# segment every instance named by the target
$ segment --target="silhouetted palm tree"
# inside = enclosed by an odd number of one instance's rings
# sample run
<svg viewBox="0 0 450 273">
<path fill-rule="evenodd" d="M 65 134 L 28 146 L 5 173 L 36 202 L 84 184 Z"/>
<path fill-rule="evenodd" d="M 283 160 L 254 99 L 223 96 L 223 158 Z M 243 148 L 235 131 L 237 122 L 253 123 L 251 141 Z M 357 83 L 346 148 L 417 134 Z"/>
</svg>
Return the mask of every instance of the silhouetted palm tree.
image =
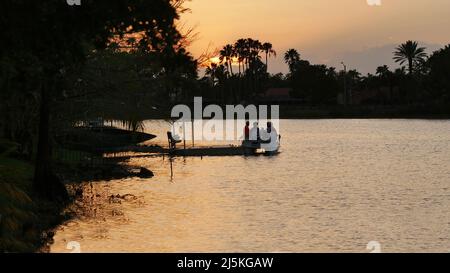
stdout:
<svg viewBox="0 0 450 273">
<path fill-rule="evenodd" d="M 391 74 L 391 71 L 390 71 L 388 66 L 386 65 L 382 65 L 384 66 L 379 66 L 376 70 L 376 74 L 379 76 L 384 78 L 389 75 L 390 72 Z"/>
<path fill-rule="evenodd" d="M 391 71 L 387 65 L 382 65 L 384 66 L 379 66 L 376 71 L 376 73 L 379 79 L 379 83 L 381 83 L 381 85 L 389 87 L 389 100 L 392 100 L 393 96 L 393 95 L 394 73 Z"/>
<path fill-rule="evenodd" d="M 276 58 L 276 52 L 273 48 L 273 45 L 270 43 L 267 42 L 261 45 L 263 46 L 261 47 L 265 54 L 266 64 L 266 73 L 268 70 L 268 58 L 271 56 L 275 56 Z"/>
<path fill-rule="evenodd" d="M 210 77 L 211 79 L 212 84 L 215 85 L 216 81 L 216 70 L 218 66 L 217 64 L 213 63 L 208 67 L 207 67 L 205 71 L 205 75 Z"/>
<path fill-rule="evenodd" d="M 408 63 L 409 75 L 413 74 L 415 65 L 420 64 L 424 62 L 427 55 L 425 52 L 426 48 L 418 46 L 418 42 L 410 40 L 402 44 L 397 47 L 394 53 L 394 61 L 402 65 L 406 62 Z"/>
<path fill-rule="evenodd" d="M 229 72 L 233 75 L 232 63 L 233 59 L 235 56 L 235 50 L 233 46 L 234 45 L 228 44 L 220 51 L 220 60 L 221 62 L 225 62 L 227 66 Z"/>
<path fill-rule="evenodd" d="M 245 69 L 245 64 L 247 57 L 247 43 L 246 39 L 240 39 L 238 40 L 237 40 L 234 46 L 234 49 L 237 55 L 240 69 L 242 65 L 242 71 L 245 72 L 246 68 Z"/>
<path fill-rule="evenodd" d="M 252 54 L 255 59 L 258 56 L 262 49 L 262 44 L 259 40 L 255 40 L 249 39 L 250 41 L 250 45 Z"/>
<path fill-rule="evenodd" d="M 290 49 L 285 53 L 284 58 L 285 62 L 287 63 L 291 71 L 291 73 L 294 69 L 295 64 L 299 62 L 300 60 L 300 55 L 297 50 L 293 49 Z"/>
<path fill-rule="evenodd" d="M 246 38 L 246 43 L 247 65 L 247 69 L 249 69 L 256 60 L 260 58 L 259 53 L 260 55 L 262 45 L 260 42 L 260 41 L 249 38 L 247 40 Z"/>
</svg>

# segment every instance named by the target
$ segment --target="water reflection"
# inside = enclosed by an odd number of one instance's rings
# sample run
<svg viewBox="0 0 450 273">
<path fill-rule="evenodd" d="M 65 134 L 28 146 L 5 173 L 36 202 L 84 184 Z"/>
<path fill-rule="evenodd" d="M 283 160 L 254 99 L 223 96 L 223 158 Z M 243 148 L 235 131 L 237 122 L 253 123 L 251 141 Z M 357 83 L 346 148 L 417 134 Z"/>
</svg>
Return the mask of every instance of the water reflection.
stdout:
<svg viewBox="0 0 450 273">
<path fill-rule="evenodd" d="M 367 252 L 367 244 L 372 241 L 381 242 L 383 252 L 449 251 L 450 247 L 450 217 L 447 210 L 450 205 L 450 121 L 388 120 L 342 120 L 304 121 L 282 121 L 283 134 L 282 153 L 276 157 L 135 158 L 129 164 L 147 167 L 156 173 L 153 179 L 130 179 L 92 184 L 92 191 L 86 190 L 88 207 L 94 214 L 81 214 L 74 220 L 60 227 L 56 234 L 52 252 L 68 252 L 66 246 L 69 241 L 79 241 L 83 252 L 343 252 Z M 167 128 L 160 122 L 148 122 L 147 130 L 164 135 Z M 129 194 L 134 198 L 121 198 Z M 111 201 L 111 196 L 120 196 Z"/>
</svg>

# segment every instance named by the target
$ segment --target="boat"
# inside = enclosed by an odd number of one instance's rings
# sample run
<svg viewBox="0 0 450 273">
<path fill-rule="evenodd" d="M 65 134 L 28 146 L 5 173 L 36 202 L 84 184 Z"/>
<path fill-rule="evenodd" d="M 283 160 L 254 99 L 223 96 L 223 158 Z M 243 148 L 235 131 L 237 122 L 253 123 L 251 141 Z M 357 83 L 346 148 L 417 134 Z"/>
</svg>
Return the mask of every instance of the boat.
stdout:
<svg viewBox="0 0 450 273">
<path fill-rule="evenodd" d="M 275 137 L 274 135 L 269 141 L 256 140 L 258 141 L 248 140 L 244 140 L 242 143 L 242 147 L 246 155 L 265 154 L 263 155 L 271 156 L 275 155 L 279 153 L 281 138 L 280 134 Z M 271 139 L 273 138 L 277 139 L 275 140 Z"/>
<path fill-rule="evenodd" d="M 100 126 L 94 126 L 82 127 L 80 126 L 67 129 L 63 131 L 56 138 L 57 143 L 69 149 L 74 149 L 89 152 L 103 152 L 109 149 L 116 149 L 139 144 L 156 138 L 156 136 L 142 132 L 135 132 L 114 127 Z"/>
<path fill-rule="evenodd" d="M 214 156 L 241 156 L 239 155 L 250 156 L 260 155 L 273 156 L 279 154 L 280 145 L 280 141 L 281 137 L 277 136 L 275 141 L 258 141 L 244 140 L 241 145 L 216 146 L 204 147 L 199 147 L 179 148 L 169 149 L 168 153 L 173 156 L 195 157 Z"/>
<path fill-rule="evenodd" d="M 264 144 L 263 146 L 264 150 L 264 154 L 268 156 L 272 156 L 278 154 L 279 152 L 280 146 L 280 142 L 281 138 L 282 137 L 278 136 L 276 141 L 270 143 L 266 145 Z"/>
</svg>

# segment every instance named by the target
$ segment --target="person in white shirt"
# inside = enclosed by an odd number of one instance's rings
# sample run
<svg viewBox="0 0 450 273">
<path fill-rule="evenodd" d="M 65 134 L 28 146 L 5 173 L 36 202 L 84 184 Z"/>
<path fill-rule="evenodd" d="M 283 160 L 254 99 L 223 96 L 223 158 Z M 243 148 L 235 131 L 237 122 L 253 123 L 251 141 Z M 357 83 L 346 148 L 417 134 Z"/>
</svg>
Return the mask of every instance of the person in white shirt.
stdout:
<svg viewBox="0 0 450 273">
<path fill-rule="evenodd" d="M 258 122 L 254 122 L 253 125 L 253 127 L 251 128 L 249 136 L 250 136 L 250 140 L 253 141 L 259 141 L 260 139 L 260 130 L 258 126 L 259 125 Z"/>
<path fill-rule="evenodd" d="M 263 141 L 263 143 L 260 148 L 262 148 L 268 152 L 276 151 L 277 150 L 279 146 L 279 141 L 278 143 L 279 138 L 278 133 L 275 127 L 274 128 L 272 122 L 268 122 L 267 124 L 267 128 L 264 133 L 264 136 L 262 137 Z"/>
</svg>

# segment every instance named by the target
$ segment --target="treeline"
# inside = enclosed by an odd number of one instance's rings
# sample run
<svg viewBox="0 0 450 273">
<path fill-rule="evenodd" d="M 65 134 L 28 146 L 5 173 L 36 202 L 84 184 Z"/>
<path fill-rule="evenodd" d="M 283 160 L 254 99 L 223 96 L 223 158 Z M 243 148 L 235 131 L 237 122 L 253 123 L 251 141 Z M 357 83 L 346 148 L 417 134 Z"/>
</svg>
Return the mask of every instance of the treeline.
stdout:
<svg viewBox="0 0 450 273">
<path fill-rule="evenodd" d="M 271 43 L 261 41 L 250 38 L 237 40 L 234 44 L 227 44 L 219 52 L 218 61 L 207 60 L 208 64 L 205 72 L 205 76 L 199 80 L 199 84 L 202 96 L 218 103 L 236 103 L 244 101 L 250 102 L 260 91 L 267 87 L 269 77 L 268 70 L 268 59 L 273 56 L 277 55 Z"/>
<path fill-rule="evenodd" d="M 290 96 L 305 105 L 334 105 L 341 104 L 346 105 L 355 104 L 378 105 L 399 105 L 426 104 L 437 105 L 443 108 L 449 104 L 450 88 L 449 80 L 450 62 L 450 45 L 428 56 L 425 52 L 425 48 L 419 46 L 418 42 L 408 41 L 398 46 L 393 53 L 393 59 L 403 67 L 393 70 L 385 65 L 378 67 L 375 74 L 363 75 L 356 70 L 347 70 L 345 63 L 340 71 L 335 68 L 319 64 L 311 64 L 308 60 L 302 59 L 300 53 L 294 49 L 289 50 L 283 55 L 290 72 L 286 75 L 280 74 L 270 75 L 267 71 L 268 57 L 277 55 L 270 42 L 262 44 L 256 40 L 250 39 L 240 39 L 233 45 L 226 45 L 220 52 L 220 62 L 210 64 L 206 71 L 206 76 L 199 81 L 203 90 L 208 90 L 204 96 L 223 102 L 242 102 L 255 103 L 259 98 L 264 96 L 267 88 L 292 88 Z M 233 70 L 233 66 L 238 68 L 237 72 Z"/>
<path fill-rule="evenodd" d="M 341 95 L 341 103 L 346 104 L 396 105 L 413 104 L 423 104 L 427 103 L 444 105 L 449 103 L 450 87 L 447 74 L 450 68 L 450 49 L 449 45 L 427 57 L 424 47 L 419 47 L 418 42 L 409 41 L 398 46 L 393 53 L 394 60 L 401 65 L 406 65 L 393 71 L 386 65 L 378 67 L 375 75 L 371 74 L 364 76 L 356 70 L 347 71 L 346 69 L 337 72 L 335 68 L 322 65 L 312 65 L 307 61 L 301 59 L 297 51 L 292 49 L 285 54 L 285 59 L 290 68 L 290 73 L 286 79 L 293 89 L 293 96 L 305 98 L 310 104 L 335 104 L 340 102 L 337 98 Z"/>
</svg>

